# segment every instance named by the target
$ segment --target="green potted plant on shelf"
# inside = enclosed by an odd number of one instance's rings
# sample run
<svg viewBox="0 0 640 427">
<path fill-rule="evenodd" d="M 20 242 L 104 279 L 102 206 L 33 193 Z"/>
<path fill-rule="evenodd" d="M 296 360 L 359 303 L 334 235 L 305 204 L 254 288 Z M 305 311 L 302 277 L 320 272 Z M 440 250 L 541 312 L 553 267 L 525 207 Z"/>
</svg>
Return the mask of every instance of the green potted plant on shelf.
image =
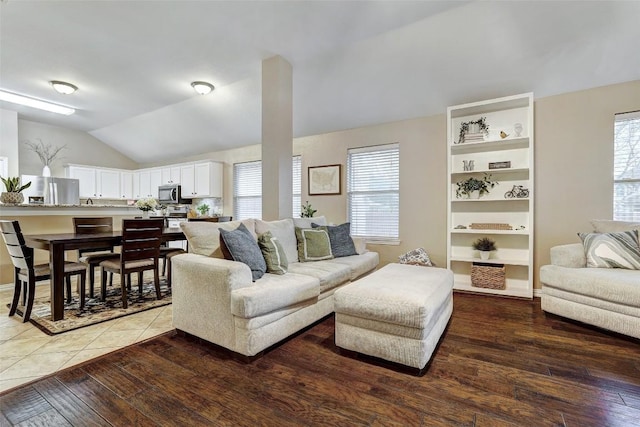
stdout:
<svg viewBox="0 0 640 427">
<path fill-rule="evenodd" d="M 492 181 L 490 174 L 485 173 L 481 179 L 472 176 L 462 181 L 456 182 L 456 198 L 477 198 L 490 193 L 490 189 L 495 187 L 499 183 L 496 181 Z"/>
<path fill-rule="evenodd" d="M 0 201 L 4 204 L 20 204 L 24 202 L 24 196 L 21 192 L 26 189 L 30 187 L 31 182 L 26 183 L 28 184 L 21 185 L 19 177 L 12 177 L 4 178 L 0 177 L 5 186 L 6 191 L 0 195 Z"/>
<path fill-rule="evenodd" d="M 208 215 L 209 211 L 210 208 L 208 204 L 204 203 L 196 207 L 200 214 L 200 216 L 204 216 Z"/>
<path fill-rule="evenodd" d="M 473 242 L 472 248 L 480 252 L 481 259 L 486 260 L 490 258 L 491 252 L 497 250 L 496 242 L 490 238 L 484 237 L 480 238 Z"/>
</svg>

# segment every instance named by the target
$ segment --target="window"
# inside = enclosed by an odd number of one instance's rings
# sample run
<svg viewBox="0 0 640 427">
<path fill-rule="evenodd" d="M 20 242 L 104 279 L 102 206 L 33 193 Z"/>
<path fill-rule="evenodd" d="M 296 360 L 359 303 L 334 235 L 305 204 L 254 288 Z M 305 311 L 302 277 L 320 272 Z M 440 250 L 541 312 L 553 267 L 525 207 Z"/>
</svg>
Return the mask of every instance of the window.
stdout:
<svg viewBox="0 0 640 427">
<path fill-rule="evenodd" d="M 292 194 L 293 192 L 292 201 L 292 218 L 299 218 L 301 215 L 301 203 L 302 205 L 301 197 L 301 156 L 293 156 L 292 173 Z"/>
<path fill-rule="evenodd" d="M 613 220 L 640 221 L 640 111 L 629 113 L 617 114 L 615 119 L 614 142 L 614 197 Z"/>
<path fill-rule="evenodd" d="M 262 168 L 261 161 L 255 161 L 251 162 L 241 163 L 234 164 L 234 219 L 240 220 L 248 218 L 255 218 L 260 219 L 262 214 L 262 199 L 261 195 L 262 183 Z M 300 217 L 301 209 L 301 156 L 294 156 L 292 160 L 292 187 L 293 191 L 292 200 L 292 217 Z"/>
<path fill-rule="evenodd" d="M 233 215 L 234 219 L 239 220 L 250 218 L 255 218 L 260 219 L 262 214 L 262 199 L 261 195 L 262 183 L 262 174 L 261 161 L 252 161 L 254 162 L 238 163 L 234 164 L 233 183 L 234 181 L 234 211 Z"/>
<path fill-rule="evenodd" d="M 351 234 L 355 236 L 366 237 L 372 240 L 383 242 L 397 241 L 399 237 L 399 143 L 380 146 L 367 147 L 348 150 L 347 169 L 347 193 L 348 217 L 351 224 Z"/>
</svg>

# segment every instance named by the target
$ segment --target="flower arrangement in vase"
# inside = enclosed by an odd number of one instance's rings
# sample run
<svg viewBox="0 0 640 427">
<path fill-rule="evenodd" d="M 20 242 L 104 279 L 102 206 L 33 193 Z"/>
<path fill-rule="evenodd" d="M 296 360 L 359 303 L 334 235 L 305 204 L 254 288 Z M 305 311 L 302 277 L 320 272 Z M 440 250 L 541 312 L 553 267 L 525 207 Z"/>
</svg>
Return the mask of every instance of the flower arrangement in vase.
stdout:
<svg viewBox="0 0 640 427">
<path fill-rule="evenodd" d="M 143 213 L 144 218 L 149 216 L 149 211 L 154 210 L 159 206 L 159 205 L 158 201 L 154 198 L 142 198 L 137 200 L 135 204 Z"/>
</svg>

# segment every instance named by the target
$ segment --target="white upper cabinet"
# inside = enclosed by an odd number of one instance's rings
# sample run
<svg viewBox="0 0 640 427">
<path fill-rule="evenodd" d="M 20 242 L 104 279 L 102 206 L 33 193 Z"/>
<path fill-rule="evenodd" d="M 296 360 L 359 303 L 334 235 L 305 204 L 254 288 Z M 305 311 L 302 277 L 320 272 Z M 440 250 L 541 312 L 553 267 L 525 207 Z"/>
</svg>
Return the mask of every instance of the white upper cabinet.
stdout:
<svg viewBox="0 0 640 427">
<path fill-rule="evenodd" d="M 180 181 L 182 188 L 182 197 L 187 198 L 201 198 L 205 197 L 222 198 L 222 164 L 217 162 L 199 162 L 193 164 L 183 165 L 181 168 L 181 176 Z"/>
<path fill-rule="evenodd" d="M 168 167 L 164 167 L 161 169 L 162 177 L 162 185 L 169 184 L 180 184 L 181 180 L 181 168 L 178 166 L 172 166 Z"/>
<path fill-rule="evenodd" d="M 97 197 L 111 199 L 121 199 L 120 176 L 120 170 L 102 169 L 96 169 L 97 185 Z"/>
<path fill-rule="evenodd" d="M 72 165 L 70 165 L 65 168 L 66 177 L 80 180 L 79 181 L 79 197 L 84 198 L 93 198 L 97 197 L 97 183 L 96 168 Z"/>
<path fill-rule="evenodd" d="M 135 173 L 133 172 L 120 172 L 120 187 L 121 199 L 134 199 L 134 183 L 133 185 Z"/>
</svg>

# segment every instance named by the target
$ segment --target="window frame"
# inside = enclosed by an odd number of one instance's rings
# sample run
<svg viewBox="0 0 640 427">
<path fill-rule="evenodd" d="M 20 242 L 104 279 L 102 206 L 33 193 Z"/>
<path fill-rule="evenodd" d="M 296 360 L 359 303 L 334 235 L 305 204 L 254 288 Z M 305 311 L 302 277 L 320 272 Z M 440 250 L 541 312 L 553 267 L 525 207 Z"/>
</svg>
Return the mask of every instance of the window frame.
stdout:
<svg viewBox="0 0 640 427">
<path fill-rule="evenodd" d="M 353 237 L 360 237 L 365 239 L 368 243 L 375 244 L 400 245 L 400 143 L 395 143 L 347 149 L 347 180 L 346 200 L 347 208 L 347 216 L 348 220 L 351 224 L 351 229 Z M 359 226 L 358 223 L 359 219 L 353 214 L 354 196 L 359 195 L 380 195 L 383 194 L 395 194 L 397 199 L 397 205 L 393 207 L 396 213 L 395 222 L 392 226 L 394 235 L 375 235 L 359 234 L 358 230 Z M 389 179 L 396 178 L 396 189 L 377 189 L 369 191 L 358 190 L 354 190 L 354 185 L 359 185 L 362 183 L 353 183 L 356 178 L 353 162 L 355 157 L 364 153 L 373 154 L 379 154 L 384 151 L 395 151 L 390 158 L 397 163 L 397 169 L 391 172 Z"/>
<path fill-rule="evenodd" d="M 640 191 L 633 189 L 633 185 L 640 190 L 640 111 L 616 114 L 614 122 L 614 145 L 613 196 L 613 219 L 623 221 L 631 221 L 635 222 L 640 221 Z M 636 202 L 631 202 L 630 213 L 625 213 L 625 209 L 620 198 L 622 193 L 626 193 L 621 189 L 630 185 L 632 186 L 632 190 L 625 192 L 629 195 L 634 196 L 639 200 Z M 634 168 L 631 177 L 617 178 L 619 174 L 619 161 L 626 161 L 626 165 L 634 164 Z M 628 124 L 627 135 L 619 135 L 620 128 L 624 126 L 623 122 Z M 626 152 L 619 152 L 621 144 L 628 144 L 624 148 Z M 621 158 L 626 157 L 626 160 Z"/>
</svg>

